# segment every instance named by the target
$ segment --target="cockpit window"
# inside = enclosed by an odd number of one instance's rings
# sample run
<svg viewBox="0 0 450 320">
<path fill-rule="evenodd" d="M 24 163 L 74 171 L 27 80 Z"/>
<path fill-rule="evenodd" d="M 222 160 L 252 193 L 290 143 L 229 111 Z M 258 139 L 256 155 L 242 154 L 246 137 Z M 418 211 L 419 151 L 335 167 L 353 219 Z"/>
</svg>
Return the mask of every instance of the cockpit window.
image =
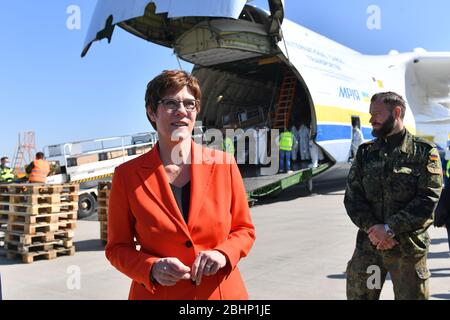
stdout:
<svg viewBox="0 0 450 320">
<path fill-rule="evenodd" d="M 258 24 L 263 24 L 263 21 L 259 13 L 257 12 L 253 12 L 252 15 L 252 17 L 255 23 Z"/>
<path fill-rule="evenodd" d="M 242 12 L 239 17 L 240 20 L 245 20 L 253 23 L 260 24 L 264 24 L 263 21 L 263 20 L 258 12 L 250 9 L 249 11 L 249 8 L 245 8 Z"/>
<path fill-rule="evenodd" d="M 244 9 L 240 15 L 239 18 L 241 20 L 247 20 L 245 21 L 253 22 L 253 20 L 250 14 L 247 10 Z"/>
</svg>

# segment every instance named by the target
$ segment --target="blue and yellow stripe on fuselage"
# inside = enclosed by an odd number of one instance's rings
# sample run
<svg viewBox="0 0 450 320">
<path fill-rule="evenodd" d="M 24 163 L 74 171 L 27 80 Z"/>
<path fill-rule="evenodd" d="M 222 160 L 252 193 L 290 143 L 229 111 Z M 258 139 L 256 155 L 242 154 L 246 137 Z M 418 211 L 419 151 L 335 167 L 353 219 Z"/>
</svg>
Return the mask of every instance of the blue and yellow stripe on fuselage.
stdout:
<svg viewBox="0 0 450 320">
<path fill-rule="evenodd" d="M 352 134 L 351 120 L 352 116 L 357 116 L 360 118 L 361 128 L 365 140 L 370 140 L 374 138 L 371 133 L 372 129 L 369 120 L 371 115 L 367 112 L 363 112 L 344 108 L 330 106 L 316 105 L 315 107 L 315 111 L 317 123 L 317 130 L 316 141 L 338 162 L 347 162 L 349 154 Z M 405 125 L 410 132 L 415 134 L 415 124 L 405 123 Z"/>
</svg>

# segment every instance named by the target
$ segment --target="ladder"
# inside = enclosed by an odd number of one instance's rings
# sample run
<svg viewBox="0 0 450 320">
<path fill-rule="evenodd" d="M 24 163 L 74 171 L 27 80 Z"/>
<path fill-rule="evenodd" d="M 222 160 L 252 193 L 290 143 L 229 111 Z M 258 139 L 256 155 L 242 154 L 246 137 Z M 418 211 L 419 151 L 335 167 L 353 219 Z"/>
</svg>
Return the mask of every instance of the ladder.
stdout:
<svg viewBox="0 0 450 320">
<path fill-rule="evenodd" d="M 34 160 L 34 154 L 36 153 L 35 138 L 35 134 L 33 130 L 28 132 L 24 132 L 19 134 L 18 146 L 14 157 L 13 164 L 14 172 L 16 177 L 20 178 L 26 175 L 24 171 L 25 166 L 29 164 L 30 162 Z"/>
<path fill-rule="evenodd" d="M 281 86 L 279 93 L 278 100 L 276 106 L 276 110 L 272 119 L 272 128 L 277 128 L 279 129 L 288 128 L 290 118 L 294 101 L 295 94 L 297 83 L 297 79 L 295 75 L 290 71 L 286 71 Z"/>
</svg>

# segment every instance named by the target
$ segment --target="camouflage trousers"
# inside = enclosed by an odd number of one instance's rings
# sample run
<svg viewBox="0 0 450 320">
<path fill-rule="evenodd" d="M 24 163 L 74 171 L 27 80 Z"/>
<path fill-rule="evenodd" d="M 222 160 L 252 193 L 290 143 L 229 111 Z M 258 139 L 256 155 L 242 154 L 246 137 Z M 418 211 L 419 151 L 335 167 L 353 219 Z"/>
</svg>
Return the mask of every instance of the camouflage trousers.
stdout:
<svg viewBox="0 0 450 320">
<path fill-rule="evenodd" d="M 403 256 L 399 250 L 391 250 L 384 252 L 377 251 L 374 247 L 365 249 L 361 248 L 356 248 L 352 257 L 348 263 L 346 272 L 347 278 L 347 299 L 352 300 L 378 300 L 388 272 L 390 275 L 393 283 L 395 298 L 397 300 L 427 300 L 429 297 L 429 283 L 428 279 L 430 276 L 426 263 L 427 255 L 411 256 Z"/>
</svg>

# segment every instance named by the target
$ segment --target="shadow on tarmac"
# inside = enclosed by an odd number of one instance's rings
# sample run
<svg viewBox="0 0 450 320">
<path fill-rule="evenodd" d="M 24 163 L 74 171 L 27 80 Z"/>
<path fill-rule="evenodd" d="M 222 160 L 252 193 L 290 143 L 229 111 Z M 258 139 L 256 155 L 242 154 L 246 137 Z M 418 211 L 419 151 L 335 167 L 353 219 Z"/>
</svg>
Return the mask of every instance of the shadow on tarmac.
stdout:
<svg viewBox="0 0 450 320">
<path fill-rule="evenodd" d="M 436 278 L 450 277 L 450 268 L 438 268 L 436 269 L 430 269 L 431 275 L 431 277 Z M 443 271 L 447 271 L 448 272 L 443 272 Z"/>
<path fill-rule="evenodd" d="M 449 300 L 450 298 L 450 293 L 448 294 L 436 294 L 431 296 L 431 297 L 441 299 Z"/>
<path fill-rule="evenodd" d="M 304 184 L 295 185 L 287 189 L 282 191 L 279 195 L 275 196 L 269 196 L 262 198 L 258 199 L 254 206 L 276 203 L 277 202 L 290 201 L 298 198 L 319 195 L 325 195 L 329 194 L 338 195 L 344 195 L 345 191 L 346 183 L 346 179 L 337 179 L 322 181 L 324 180 L 317 180 L 313 179 L 313 190 L 312 194 L 309 192 Z"/>
<path fill-rule="evenodd" d="M 427 258 L 430 259 L 446 259 L 450 258 L 450 256 L 449 252 L 445 251 L 443 252 L 429 252 Z"/>
<path fill-rule="evenodd" d="M 342 274 L 337 274 L 327 275 L 327 278 L 332 279 L 342 280 L 346 280 L 346 272 L 342 272 Z M 386 277 L 385 281 L 391 281 L 391 278 L 389 272 Z M 439 270 L 441 269 L 436 269 Z"/>
<path fill-rule="evenodd" d="M 335 279 L 344 280 L 346 279 L 346 273 L 344 272 L 341 274 L 337 274 L 327 275 L 327 278 L 331 279 Z"/>
<path fill-rule="evenodd" d="M 445 238 L 440 238 L 438 239 L 431 239 L 431 244 L 434 245 L 440 244 L 442 243 L 446 243 L 449 241 Z"/>
<path fill-rule="evenodd" d="M 74 242 L 76 252 L 91 251 L 104 251 L 105 245 L 104 246 L 104 241 L 99 239 L 92 239 L 88 240 L 78 241 Z"/>
<path fill-rule="evenodd" d="M 7 265 L 22 264 L 22 261 L 18 259 L 7 259 L 6 256 L 0 255 L 0 266 L 3 265 Z"/>
<path fill-rule="evenodd" d="M 89 221 L 98 221 L 98 216 L 97 209 L 92 215 L 85 218 L 80 219 L 78 220 Z"/>
</svg>

